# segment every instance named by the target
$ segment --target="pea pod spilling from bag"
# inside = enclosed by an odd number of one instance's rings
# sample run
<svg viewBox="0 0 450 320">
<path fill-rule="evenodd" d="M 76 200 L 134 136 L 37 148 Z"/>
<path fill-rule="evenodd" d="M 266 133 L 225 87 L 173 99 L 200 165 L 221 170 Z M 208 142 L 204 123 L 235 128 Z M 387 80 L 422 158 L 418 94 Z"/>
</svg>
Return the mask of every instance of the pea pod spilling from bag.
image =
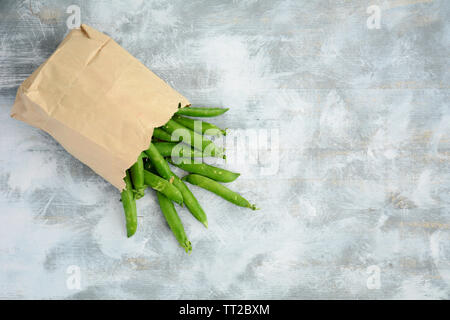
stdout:
<svg viewBox="0 0 450 320">
<path fill-rule="evenodd" d="M 126 188 L 121 192 L 121 199 L 125 214 L 127 234 L 128 238 L 135 234 L 137 227 L 137 212 L 135 198 L 135 194 L 133 191 L 133 186 L 132 186 L 129 172 L 127 169 L 126 176 L 124 179 L 126 184 Z"/>
<path fill-rule="evenodd" d="M 206 138 L 201 134 L 187 128 L 177 122 L 173 120 L 170 120 L 161 128 L 173 136 L 180 137 L 177 139 L 183 140 L 183 142 L 190 144 L 192 147 L 197 148 L 213 156 L 223 156 L 224 150 L 216 145 L 210 140 Z"/>
<path fill-rule="evenodd" d="M 257 210 L 256 206 L 252 204 L 239 194 L 221 184 L 235 181 L 241 174 L 204 163 L 194 163 L 192 158 L 203 158 L 209 156 L 224 157 L 224 150 L 203 135 L 207 133 L 225 135 L 225 131 L 212 124 L 197 120 L 183 117 L 185 116 L 210 117 L 222 114 L 228 110 L 219 108 L 201 108 L 187 107 L 178 110 L 171 120 L 160 128 L 155 128 L 153 138 L 148 149 L 140 155 L 136 163 L 130 168 L 131 181 L 127 170 L 127 188 L 122 193 L 126 200 L 125 215 L 127 219 L 127 228 L 129 237 L 135 227 L 135 204 L 134 199 L 139 199 L 143 195 L 143 190 L 148 186 L 155 190 L 161 210 L 176 239 L 186 252 L 191 252 L 192 246 L 187 237 L 184 227 L 175 207 L 174 202 L 187 208 L 194 217 L 206 227 L 208 227 L 208 222 L 206 214 L 196 198 L 184 181 L 208 190 L 238 206 Z M 182 179 L 175 175 L 169 167 L 168 163 L 190 173 Z M 133 186 L 128 185 L 132 182 Z"/>
</svg>

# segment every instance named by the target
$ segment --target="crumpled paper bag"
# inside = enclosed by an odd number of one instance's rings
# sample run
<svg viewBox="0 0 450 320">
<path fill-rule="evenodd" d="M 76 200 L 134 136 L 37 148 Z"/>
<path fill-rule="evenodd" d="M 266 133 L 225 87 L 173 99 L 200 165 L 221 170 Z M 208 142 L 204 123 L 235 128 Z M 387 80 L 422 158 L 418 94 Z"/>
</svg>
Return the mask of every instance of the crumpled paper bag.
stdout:
<svg viewBox="0 0 450 320">
<path fill-rule="evenodd" d="M 141 152 L 148 148 L 154 128 L 165 124 L 177 109 L 179 104 L 186 106 L 190 102 L 157 76 L 108 36 L 86 25 L 81 25 L 81 29 L 75 29 L 70 32 L 50 57 L 28 78 L 19 87 L 11 113 L 12 117 L 44 130 L 59 142 L 66 150 L 120 190 L 126 187 L 123 178 L 126 170 L 134 163 Z"/>
</svg>

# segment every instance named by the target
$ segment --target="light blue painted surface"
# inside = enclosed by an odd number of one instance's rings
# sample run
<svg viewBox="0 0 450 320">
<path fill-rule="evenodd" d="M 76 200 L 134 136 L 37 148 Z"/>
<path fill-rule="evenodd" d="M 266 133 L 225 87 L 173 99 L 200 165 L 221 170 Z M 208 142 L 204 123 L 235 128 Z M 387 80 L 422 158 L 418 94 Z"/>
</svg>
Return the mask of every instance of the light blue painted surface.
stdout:
<svg viewBox="0 0 450 320">
<path fill-rule="evenodd" d="M 403 0 L 387 1 L 22 1 L 2 0 L 0 10 L 0 298 L 161 299 L 249 298 L 278 299 L 320 298 L 371 299 L 450 298 L 450 174 L 449 167 L 450 127 L 449 92 L 450 6 L 448 1 Z M 231 186 L 263 208 L 257 213 L 238 208 L 198 188 L 192 188 L 210 218 L 207 231 L 184 210 L 179 212 L 195 251 L 188 257 L 178 245 L 165 224 L 152 192 L 138 202 L 140 231 L 127 241 L 118 191 L 65 151 L 51 136 L 8 117 L 18 85 L 51 54 L 67 32 L 68 5 L 80 5 L 82 21 L 105 32 L 197 105 L 229 106 L 231 110 L 215 122 L 232 130 L 278 128 L 280 144 L 278 173 L 263 176 L 258 165 L 233 167 L 243 175 Z M 377 4 L 381 10 L 381 29 L 367 29 L 368 6 Z M 67 285 L 69 266 L 79 266 L 82 288 L 71 290 Z"/>
</svg>

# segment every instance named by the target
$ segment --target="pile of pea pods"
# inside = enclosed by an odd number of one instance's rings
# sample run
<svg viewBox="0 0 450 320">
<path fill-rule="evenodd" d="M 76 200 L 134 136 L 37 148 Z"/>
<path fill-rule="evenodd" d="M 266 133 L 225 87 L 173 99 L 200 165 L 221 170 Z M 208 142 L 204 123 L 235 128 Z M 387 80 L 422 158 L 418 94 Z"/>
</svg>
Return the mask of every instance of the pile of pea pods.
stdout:
<svg viewBox="0 0 450 320">
<path fill-rule="evenodd" d="M 207 216 L 198 201 L 185 183 L 185 181 L 205 189 L 236 205 L 256 210 L 257 208 L 240 195 L 222 184 L 231 182 L 238 178 L 240 174 L 207 164 L 202 161 L 192 161 L 196 158 L 202 158 L 210 156 L 225 158 L 224 150 L 206 136 L 226 135 L 226 131 L 210 123 L 189 117 L 213 117 L 218 116 L 226 112 L 229 108 L 201 108 L 188 106 L 179 109 L 174 115 L 164 126 L 154 129 L 152 140 L 148 149 L 141 153 L 133 166 L 126 171 L 125 183 L 126 187 L 121 194 L 121 199 L 124 209 L 126 221 L 127 237 L 133 236 L 137 229 L 137 217 L 136 200 L 144 196 L 145 189 L 149 187 L 155 190 L 161 211 L 179 244 L 189 253 L 192 251 L 192 245 L 187 236 L 174 204 L 185 205 L 192 215 L 206 227 L 208 227 Z M 189 173 L 181 179 L 171 171 L 169 164 L 180 168 Z"/>
</svg>

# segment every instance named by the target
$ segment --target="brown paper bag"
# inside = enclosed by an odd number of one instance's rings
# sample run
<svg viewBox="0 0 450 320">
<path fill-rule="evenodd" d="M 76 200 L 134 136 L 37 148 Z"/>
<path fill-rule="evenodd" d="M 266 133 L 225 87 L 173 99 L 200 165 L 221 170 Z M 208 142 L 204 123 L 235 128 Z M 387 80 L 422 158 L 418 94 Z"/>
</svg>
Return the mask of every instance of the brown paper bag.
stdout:
<svg viewBox="0 0 450 320">
<path fill-rule="evenodd" d="M 11 116 L 46 131 L 58 141 L 66 150 L 120 190 L 125 187 L 123 179 L 125 172 L 136 160 L 139 154 L 148 147 L 154 128 L 165 124 L 177 109 L 179 103 L 184 106 L 189 104 L 188 100 L 163 81 L 108 36 L 86 25 L 82 25 L 80 29 L 72 30 L 51 56 L 19 87 L 14 105 L 11 112 Z"/>
</svg>

